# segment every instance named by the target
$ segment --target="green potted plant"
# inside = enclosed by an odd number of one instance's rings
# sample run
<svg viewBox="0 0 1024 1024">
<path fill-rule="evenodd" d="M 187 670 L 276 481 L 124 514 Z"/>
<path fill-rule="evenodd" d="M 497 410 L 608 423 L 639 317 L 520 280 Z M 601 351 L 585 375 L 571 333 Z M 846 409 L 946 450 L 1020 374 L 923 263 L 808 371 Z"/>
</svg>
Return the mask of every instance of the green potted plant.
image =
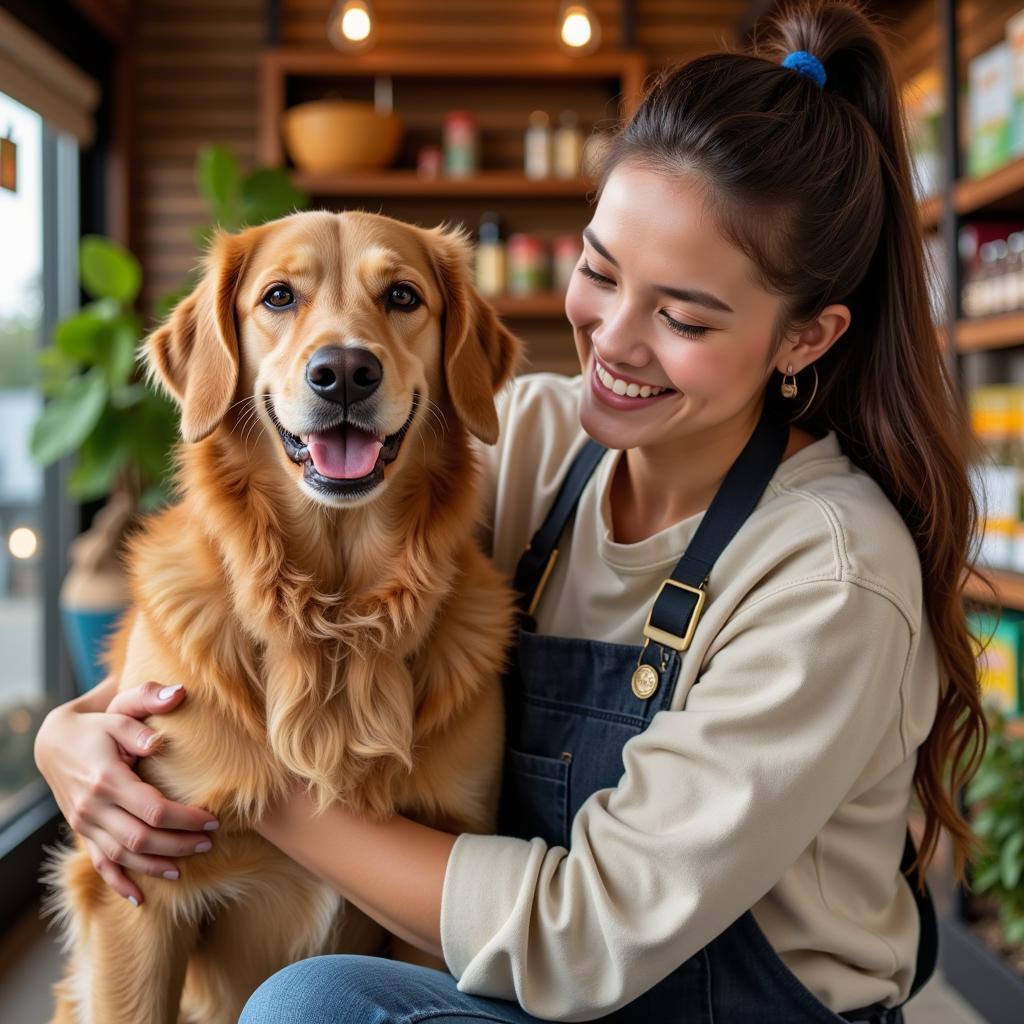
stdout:
<svg viewBox="0 0 1024 1024">
<path fill-rule="evenodd" d="M 1024 732 L 996 706 L 990 704 L 987 711 L 990 729 L 989 741 L 979 770 L 966 791 L 966 799 L 971 811 L 972 829 L 982 841 L 982 850 L 972 867 L 971 906 L 972 926 L 976 933 L 1024 978 L 1024 799 Z"/>
<path fill-rule="evenodd" d="M 39 386 L 49 400 L 34 426 L 31 443 L 32 457 L 45 466 L 74 453 L 78 459 L 68 478 L 69 495 L 79 502 L 106 499 L 90 529 L 75 539 L 69 552 L 70 568 L 62 588 L 61 601 L 65 635 L 81 689 L 87 689 L 101 680 L 101 648 L 129 599 L 120 559 L 124 540 L 136 515 L 155 509 L 167 500 L 172 447 L 177 437 L 177 411 L 171 403 L 147 384 L 138 365 L 139 347 L 144 335 L 143 322 L 135 307 L 142 280 L 141 266 L 132 254 L 110 239 L 89 235 L 81 240 L 79 255 L 82 286 L 92 301 L 57 325 L 52 344 L 39 355 Z M 193 233 L 198 245 L 205 247 L 217 226 L 232 230 L 264 222 L 306 207 L 309 197 L 292 187 L 284 170 L 260 168 L 244 176 L 235 157 L 221 146 L 201 148 L 197 161 L 197 183 L 211 210 L 211 223 Z M 157 301 L 155 314 L 162 318 L 196 283 L 191 277 L 178 291 Z"/>
</svg>

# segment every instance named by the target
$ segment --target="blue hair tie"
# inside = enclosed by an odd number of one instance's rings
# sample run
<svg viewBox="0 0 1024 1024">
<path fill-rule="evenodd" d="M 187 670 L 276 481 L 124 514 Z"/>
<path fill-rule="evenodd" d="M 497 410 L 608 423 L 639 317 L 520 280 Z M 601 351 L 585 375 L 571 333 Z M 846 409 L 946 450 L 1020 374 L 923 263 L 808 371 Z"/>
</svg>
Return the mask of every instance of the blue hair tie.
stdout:
<svg viewBox="0 0 1024 1024">
<path fill-rule="evenodd" d="M 812 80 L 820 87 L 824 87 L 826 80 L 826 73 L 823 65 L 817 57 L 807 51 L 799 50 L 788 54 L 782 62 L 782 66 L 792 69 Z"/>
</svg>

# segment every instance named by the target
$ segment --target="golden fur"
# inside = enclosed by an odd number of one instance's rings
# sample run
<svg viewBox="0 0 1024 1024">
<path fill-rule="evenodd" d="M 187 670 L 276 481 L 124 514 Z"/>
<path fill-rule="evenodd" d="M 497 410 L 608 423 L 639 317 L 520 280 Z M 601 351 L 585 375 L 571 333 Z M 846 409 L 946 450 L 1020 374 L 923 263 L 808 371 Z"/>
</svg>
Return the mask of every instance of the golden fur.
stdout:
<svg viewBox="0 0 1024 1024">
<path fill-rule="evenodd" d="M 181 405 L 180 502 L 148 520 L 129 548 L 133 603 L 112 648 L 111 667 L 125 689 L 151 679 L 187 685 L 188 699 L 172 714 L 147 720 L 164 735 L 158 753 L 138 761 L 139 774 L 172 799 L 208 808 L 222 822 L 211 853 L 181 859 L 178 882 L 131 874 L 146 900 L 138 910 L 111 890 L 95 871 L 82 842 L 53 858 L 51 910 L 63 921 L 70 965 L 58 987 L 55 1023 L 73 1024 L 234 1024 L 248 995 L 264 978 L 294 960 L 326 952 L 379 952 L 387 938 L 379 927 L 249 829 L 295 777 L 305 780 L 321 807 L 340 800 L 371 816 L 400 812 L 451 831 L 491 831 L 496 808 L 503 726 L 500 678 L 514 620 L 510 590 L 475 544 L 479 476 L 469 432 L 492 444 L 498 432 L 493 395 L 513 374 L 521 347 L 469 283 L 469 240 L 444 226 L 427 230 L 373 214 L 315 212 L 296 215 L 214 240 L 200 284 L 146 341 L 149 369 Z M 354 340 L 373 351 L 383 366 L 380 405 L 383 431 L 396 432 L 420 394 L 420 408 L 377 490 L 355 501 L 318 496 L 302 483 L 303 469 L 288 458 L 262 398 L 268 394 L 280 424 L 298 434 L 311 393 L 303 372 L 313 351 Z M 424 302 L 418 310 L 395 310 L 380 299 L 398 281 L 414 284 Z M 262 306 L 269 283 L 287 281 L 300 301 L 290 314 Z"/>
</svg>

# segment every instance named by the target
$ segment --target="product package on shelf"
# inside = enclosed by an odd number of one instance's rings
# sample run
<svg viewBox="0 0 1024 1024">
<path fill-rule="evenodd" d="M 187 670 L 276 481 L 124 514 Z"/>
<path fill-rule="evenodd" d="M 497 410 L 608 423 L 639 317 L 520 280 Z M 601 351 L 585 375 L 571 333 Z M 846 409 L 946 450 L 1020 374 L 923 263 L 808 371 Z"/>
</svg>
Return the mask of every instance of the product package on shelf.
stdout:
<svg viewBox="0 0 1024 1024">
<path fill-rule="evenodd" d="M 1016 384 L 1001 384 L 975 388 L 968 397 L 972 429 L 984 447 L 985 460 L 971 467 L 970 477 L 981 515 L 979 540 L 976 560 L 981 566 L 1024 572 L 1024 517 L 1022 513 L 1022 481 L 1024 477 L 1024 386 Z"/>
<path fill-rule="evenodd" d="M 972 59 L 968 66 L 968 117 L 969 123 L 968 172 L 972 177 L 990 173 L 1007 162 L 1012 154 L 1010 149 L 1012 98 L 1012 56 L 1009 44 L 1004 41 Z"/>
<path fill-rule="evenodd" d="M 1006 39 L 1011 52 L 1011 112 L 1010 151 L 1013 156 L 1024 154 L 1024 10 L 1021 10 L 1006 22 Z"/>
<path fill-rule="evenodd" d="M 968 223 L 962 226 L 958 236 L 958 247 L 963 279 L 961 306 L 963 315 L 968 318 L 989 316 L 1024 309 L 1024 221 L 1000 221 Z"/>
<path fill-rule="evenodd" d="M 1024 660 L 1024 614 L 1004 608 L 998 618 L 987 613 L 971 612 L 967 617 L 979 665 L 979 676 L 983 700 L 996 706 L 1006 714 L 1016 718 L 1024 713 L 1024 694 L 1022 690 L 1022 664 Z"/>
<path fill-rule="evenodd" d="M 915 197 L 920 201 L 938 194 L 942 186 L 942 136 L 943 100 L 941 76 L 938 68 L 929 68 L 907 81 L 903 90 L 903 104 L 906 115 L 908 140 L 911 156 Z"/>
</svg>

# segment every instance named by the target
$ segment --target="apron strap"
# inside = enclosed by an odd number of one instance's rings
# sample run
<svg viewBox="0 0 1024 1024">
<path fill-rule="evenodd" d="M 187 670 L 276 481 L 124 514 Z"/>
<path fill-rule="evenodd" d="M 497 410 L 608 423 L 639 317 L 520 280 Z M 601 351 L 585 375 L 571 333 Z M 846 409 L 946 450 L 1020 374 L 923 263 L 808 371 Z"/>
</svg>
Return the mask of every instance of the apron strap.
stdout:
<svg viewBox="0 0 1024 1024">
<path fill-rule="evenodd" d="M 568 521 L 574 513 L 583 490 L 601 458 L 608 449 L 592 440 L 588 440 L 573 461 L 551 508 L 542 524 L 533 536 L 518 563 L 514 579 L 514 585 L 523 615 L 530 621 L 558 555 L 557 544 Z"/>
</svg>

